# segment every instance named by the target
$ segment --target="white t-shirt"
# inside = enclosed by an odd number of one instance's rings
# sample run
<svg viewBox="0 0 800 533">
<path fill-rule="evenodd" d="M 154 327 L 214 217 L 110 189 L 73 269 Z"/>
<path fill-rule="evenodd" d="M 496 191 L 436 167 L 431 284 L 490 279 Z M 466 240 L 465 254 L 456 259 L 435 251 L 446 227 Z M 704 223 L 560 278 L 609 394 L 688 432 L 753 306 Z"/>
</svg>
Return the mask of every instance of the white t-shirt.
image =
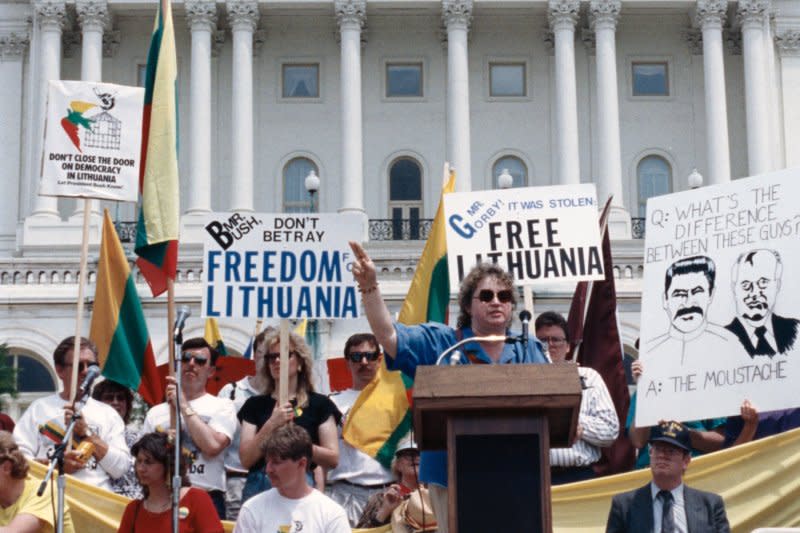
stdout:
<svg viewBox="0 0 800 533">
<path fill-rule="evenodd" d="M 236 382 L 227 384 L 218 392 L 217 397 L 225 399 L 232 400 L 234 404 L 235 414 L 239 411 L 247 399 L 259 393 L 251 386 L 249 377 L 245 377 Z M 246 473 L 247 469 L 242 466 L 239 455 L 239 450 L 241 426 L 237 418 L 236 431 L 231 443 L 225 453 L 224 462 L 227 469 Z"/>
<path fill-rule="evenodd" d="M 208 457 L 200 451 L 191 439 L 188 432 L 185 418 L 181 416 L 182 438 L 182 446 L 190 450 L 193 456 L 193 462 L 189 469 L 189 479 L 192 486 L 208 490 L 226 490 L 226 479 L 224 465 L 224 451 L 213 457 Z M 237 422 L 233 402 L 227 399 L 222 399 L 207 393 L 202 396 L 188 402 L 190 407 L 196 412 L 200 419 L 213 429 L 223 434 L 232 440 L 235 433 Z M 153 407 L 148 411 L 143 426 L 143 433 L 158 431 L 166 431 L 170 426 L 170 414 L 171 406 L 165 402 Z"/>
<path fill-rule="evenodd" d="M 343 415 L 342 424 L 338 429 L 339 443 L 339 462 L 337 467 L 329 472 L 327 478 L 330 483 L 344 479 L 351 483 L 368 486 L 394 482 L 394 477 L 390 471 L 382 466 L 378 461 L 344 441 L 342 437 L 342 428 L 352 407 L 359 395 L 360 391 L 349 389 L 336 394 L 332 394 L 330 398 L 336 405 Z"/>
<path fill-rule="evenodd" d="M 274 488 L 250 498 L 242 507 L 235 525 L 234 533 L 268 532 L 295 533 L 351 533 L 351 528 L 343 508 L 328 497 L 315 489 L 307 496 L 297 499 L 291 499 L 281 496 L 276 488 Z"/>
<path fill-rule="evenodd" d="M 118 412 L 108 405 L 89 398 L 82 410 L 82 414 L 90 430 L 108 444 L 108 451 L 102 460 L 98 461 L 93 455 L 84 467 L 72 475 L 82 481 L 112 491 L 111 481 L 124 475 L 128 470 L 132 460 L 125 439 L 125 425 Z M 26 457 L 46 459 L 48 453 L 55 445 L 54 441 L 42 434 L 40 427 L 50 422 L 54 426 L 60 428 L 62 435 L 66 428 L 64 417 L 64 407 L 68 403 L 57 394 L 34 400 L 16 424 L 13 435 L 21 451 Z"/>
</svg>

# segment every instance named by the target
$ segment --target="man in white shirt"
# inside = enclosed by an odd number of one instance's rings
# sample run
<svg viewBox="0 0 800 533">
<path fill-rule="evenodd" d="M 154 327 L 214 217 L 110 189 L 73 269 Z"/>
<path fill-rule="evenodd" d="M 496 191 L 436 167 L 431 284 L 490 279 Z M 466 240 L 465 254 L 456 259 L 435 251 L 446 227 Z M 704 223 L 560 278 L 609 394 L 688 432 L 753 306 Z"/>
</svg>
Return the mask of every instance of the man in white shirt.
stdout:
<svg viewBox="0 0 800 533">
<path fill-rule="evenodd" d="M 83 382 L 89 366 L 97 364 L 97 349 L 89 339 L 81 338 L 79 358 L 74 358 L 74 337 L 67 337 L 59 343 L 53 354 L 56 373 L 62 384 L 62 392 L 34 401 L 18 421 L 13 432 L 14 437 L 24 455 L 44 463 L 48 462 L 47 453 L 60 441 L 72 415 L 72 397 L 71 380 L 73 364 L 79 364 L 78 384 Z M 81 460 L 79 452 L 74 449 L 65 454 L 65 472 L 88 483 L 111 491 L 111 480 L 123 476 L 128 470 L 132 459 L 124 438 L 124 423 L 114 408 L 88 397 L 81 413 L 81 419 L 77 422 L 73 432 L 74 442 L 89 441 L 95 449 L 88 461 Z"/>
<path fill-rule="evenodd" d="M 255 365 L 255 374 L 227 384 L 218 392 L 217 397 L 231 400 L 234 404 L 234 409 L 237 414 L 247 399 L 258 394 L 264 394 L 266 387 L 266 377 L 264 373 L 264 358 L 267 348 L 263 341 L 268 333 L 272 332 L 274 328 L 268 327 L 256 336 L 253 342 L 253 358 Z M 242 494 L 248 472 L 242 465 L 239 455 L 239 451 L 241 424 L 237 421 L 236 430 L 232 442 L 228 447 L 225 453 L 224 461 L 227 479 L 225 496 L 226 520 L 236 521 L 241 504 Z"/>
<path fill-rule="evenodd" d="M 309 434 L 303 429 L 294 424 L 286 424 L 270 434 L 264 442 L 264 451 L 266 462 L 266 473 L 273 488 L 251 498 L 243 504 L 233 533 L 270 532 L 307 533 L 350 533 L 351 531 L 344 509 L 328 497 L 309 485 L 306 477 L 312 453 L 312 443 Z"/>
<path fill-rule="evenodd" d="M 550 449 L 551 483 L 554 485 L 594 478 L 593 464 L 601 458 L 601 448 L 611 446 L 619 434 L 619 422 L 615 407 L 602 377 L 593 369 L 586 367 L 577 367 L 583 386 L 576 439 L 570 448 L 554 448 Z M 569 349 L 569 340 L 567 332 L 567 322 L 560 314 L 550 311 L 538 315 L 535 324 L 536 336 L 547 348 L 553 363 L 565 362 Z"/>
<path fill-rule="evenodd" d="M 666 533 L 729 533 L 730 529 L 723 500 L 719 495 L 694 489 L 683 484 L 683 477 L 691 460 L 690 432 L 683 424 L 674 421 L 664 422 L 653 428 L 649 441 L 650 447 L 652 481 L 643 487 L 614 496 L 606 527 L 606 533 L 638 533 L 643 532 Z"/>
<path fill-rule="evenodd" d="M 394 482 L 393 474 L 377 460 L 347 443 L 342 437 L 342 428 L 353 405 L 361 392 L 376 376 L 381 360 L 381 352 L 375 336 L 370 333 L 361 333 L 350 336 L 344 347 L 344 354 L 353 382 L 353 388 L 331 395 L 331 399 L 337 406 L 343 417 L 342 424 L 339 428 L 339 465 L 327 475 L 328 485 L 326 492 L 333 500 L 342 505 L 352 526 L 357 523 L 371 495 L 382 491 Z"/>
<path fill-rule="evenodd" d="M 189 471 L 189 479 L 192 486 L 206 490 L 209 494 L 221 519 L 225 519 L 225 499 L 226 477 L 224 463 L 224 452 L 230 443 L 235 432 L 237 422 L 233 404 L 230 400 L 216 397 L 206 392 L 206 383 L 213 373 L 219 353 L 201 337 L 185 340 L 181 350 L 181 446 L 190 450 L 193 458 Z M 143 427 L 143 433 L 170 430 L 170 412 L 174 410 L 176 391 L 175 379 L 169 376 L 166 391 L 167 403 L 156 405 L 148 411 Z"/>
</svg>

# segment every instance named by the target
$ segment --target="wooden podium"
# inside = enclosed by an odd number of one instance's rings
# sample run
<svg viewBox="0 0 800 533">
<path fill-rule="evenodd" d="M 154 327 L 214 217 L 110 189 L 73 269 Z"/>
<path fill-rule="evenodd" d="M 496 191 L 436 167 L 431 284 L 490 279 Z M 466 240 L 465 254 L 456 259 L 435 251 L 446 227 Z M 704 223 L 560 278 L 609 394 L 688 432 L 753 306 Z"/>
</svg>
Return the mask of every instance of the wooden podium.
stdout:
<svg viewBox="0 0 800 533">
<path fill-rule="evenodd" d="M 491 531 L 548 533 L 552 532 L 549 455 L 549 447 L 568 447 L 575 435 L 581 398 L 580 379 L 574 362 L 553 364 L 418 366 L 414 386 L 413 415 L 417 441 L 422 450 L 448 450 L 449 528 L 452 533 L 485 533 Z"/>
</svg>

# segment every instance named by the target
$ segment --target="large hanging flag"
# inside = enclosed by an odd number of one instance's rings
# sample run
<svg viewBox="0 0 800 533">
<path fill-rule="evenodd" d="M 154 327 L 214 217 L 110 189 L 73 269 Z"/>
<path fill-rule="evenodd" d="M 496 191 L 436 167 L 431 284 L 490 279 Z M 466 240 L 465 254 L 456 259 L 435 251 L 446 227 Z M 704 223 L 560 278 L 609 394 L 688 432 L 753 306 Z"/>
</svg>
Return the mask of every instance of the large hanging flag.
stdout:
<svg viewBox="0 0 800 533">
<path fill-rule="evenodd" d="M 140 301 L 128 261 L 108 212 L 105 209 L 102 239 L 98 264 L 96 287 L 89 337 L 97 344 L 99 362 L 104 376 L 139 392 L 146 402 L 153 405 L 163 401 L 163 389 L 156 366 L 155 358 Z"/>
<path fill-rule="evenodd" d="M 365 387 L 352 407 L 343 429 L 343 438 L 349 443 L 389 467 L 399 441 L 411 428 L 411 403 L 413 380 L 399 371 L 389 372 L 384 363 L 380 367 L 377 378 Z M 455 191 L 455 172 L 448 172 L 448 179 L 443 187 L 434 221 L 399 316 L 399 322 L 409 325 L 432 321 L 447 323 L 450 290 L 447 263 L 443 195 Z"/>
<path fill-rule="evenodd" d="M 224 356 L 228 354 L 220 332 L 219 326 L 216 318 L 208 317 L 206 320 L 204 330 L 204 338 L 208 344 L 216 349 L 220 356 Z"/>
<path fill-rule="evenodd" d="M 603 377 L 615 406 L 622 428 L 629 408 L 630 399 L 623 362 L 623 351 L 617 317 L 617 303 L 610 240 L 607 221 L 611 202 L 609 198 L 600 217 L 605 280 L 593 282 L 579 282 L 576 287 L 568 317 L 569 338 L 573 340 L 573 351 L 571 355 L 579 364 L 592 368 Z M 611 447 L 601 449 L 602 457 L 593 467 L 598 475 L 605 475 L 628 471 L 633 467 L 636 452 L 623 429 Z"/>
<path fill-rule="evenodd" d="M 135 251 L 138 256 L 137 264 L 155 297 L 166 291 L 168 278 L 175 280 L 179 231 L 179 186 L 177 152 L 178 148 L 177 125 L 177 62 L 170 0 L 160 0 L 147 59 L 142 137 L 140 183 L 140 209 L 137 227 Z"/>
</svg>

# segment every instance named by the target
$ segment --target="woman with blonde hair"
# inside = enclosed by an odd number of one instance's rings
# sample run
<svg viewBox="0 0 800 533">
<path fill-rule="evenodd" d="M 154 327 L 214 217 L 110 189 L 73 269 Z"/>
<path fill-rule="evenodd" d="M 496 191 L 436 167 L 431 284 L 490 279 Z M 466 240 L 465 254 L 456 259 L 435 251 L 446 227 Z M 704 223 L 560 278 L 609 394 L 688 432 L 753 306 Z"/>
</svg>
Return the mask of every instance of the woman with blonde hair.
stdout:
<svg viewBox="0 0 800 533">
<path fill-rule="evenodd" d="M 313 444 L 311 471 L 317 466 L 330 469 L 338 464 L 338 450 L 337 423 L 341 416 L 335 405 L 328 397 L 314 392 L 312 371 L 313 363 L 310 350 L 303 337 L 293 332 L 289 334 L 288 380 L 289 401 L 282 405 L 278 405 L 278 381 L 280 377 L 280 332 L 276 330 L 263 338 L 263 344 L 254 349 L 266 349 L 265 355 L 264 376 L 266 380 L 265 394 L 248 398 L 237 415 L 241 423 L 241 436 L 239 450 L 241 463 L 249 472 L 242 496 L 242 503 L 254 495 L 270 488 L 269 481 L 264 472 L 265 465 L 262 444 L 268 435 L 278 428 L 288 423 L 295 423 L 309 433 Z M 309 485 L 315 485 L 309 472 Z"/>
<path fill-rule="evenodd" d="M 0 526 L 4 530 L 13 531 L 17 533 L 33 533 L 44 532 L 49 533 L 55 530 L 56 518 L 52 504 L 54 497 L 51 491 L 52 484 L 48 484 L 42 497 L 38 497 L 36 493 L 40 482 L 28 477 L 29 466 L 28 461 L 19 449 L 11 433 L 0 430 Z M 65 502 L 64 517 L 64 532 L 75 533 L 69 510 Z"/>
</svg>

